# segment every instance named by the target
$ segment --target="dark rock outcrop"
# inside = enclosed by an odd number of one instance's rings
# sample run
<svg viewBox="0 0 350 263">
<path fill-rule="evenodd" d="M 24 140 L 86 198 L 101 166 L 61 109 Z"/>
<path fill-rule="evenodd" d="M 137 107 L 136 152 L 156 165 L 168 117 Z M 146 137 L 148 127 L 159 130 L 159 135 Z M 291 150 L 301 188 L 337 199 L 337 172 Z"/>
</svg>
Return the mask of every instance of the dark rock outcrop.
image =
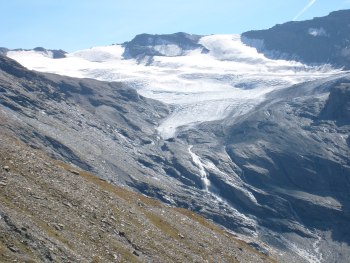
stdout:
<svg viewBox="0 0 350 263">
<path fill-rule="evenodd" d="M 43 52 L 45 53 L 52 52 L 52 56 L 54 59 L 65 58 L 67 53 L 68 52 L 64 52 L 66 51 L 59 49 L 61 50 L 48 50 L 42 47 L 37 47 L 33 49 L 34 51 Z"/>
<path fill-rule="evenodd" d="M 331 91 L 328 99 L 324 108 L 321 113 L 321 118 L 332 120 L 336 120 L 344 124 L 350 124 L 350 83 L 342 83 L 341 85 L 334 87 Z"/>
</svg>

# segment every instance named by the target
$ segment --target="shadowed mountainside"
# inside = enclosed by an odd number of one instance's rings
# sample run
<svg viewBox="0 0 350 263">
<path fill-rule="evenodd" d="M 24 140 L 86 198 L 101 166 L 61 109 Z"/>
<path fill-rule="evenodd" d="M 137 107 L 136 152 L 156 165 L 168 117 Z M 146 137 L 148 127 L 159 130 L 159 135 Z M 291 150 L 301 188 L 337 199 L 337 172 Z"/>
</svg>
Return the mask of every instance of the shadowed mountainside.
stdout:
<svg viewBox="0 0 350 263">
<path fill-rule="evenodd" d="M 307 21 L 298 21 L 288 22 L 284 24 L 278 25 L 266 30 L 259 30 L 249 31 L 242 34 L 242 40 L 248 45 L 256 47 L 258 51 L 270 58 L 284 58 L 298 60 L 310 64 L 330 64 L 337 67 L 343 67 L 350 70 L 350 15 L 350 10 L 343 10 L 330 13 L 328 16 L 315 18 Z"/>
</svg>

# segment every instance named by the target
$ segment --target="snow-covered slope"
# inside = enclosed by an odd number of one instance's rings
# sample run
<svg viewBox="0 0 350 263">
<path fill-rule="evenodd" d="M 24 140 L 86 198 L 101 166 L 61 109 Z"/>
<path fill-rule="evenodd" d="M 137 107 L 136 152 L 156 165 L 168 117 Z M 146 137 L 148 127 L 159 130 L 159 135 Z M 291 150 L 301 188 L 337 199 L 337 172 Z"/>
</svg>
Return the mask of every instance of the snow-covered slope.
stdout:
<svg viewBox="0 0 350 263">
<path fill-rule="evenodd" d="M 165 50 L 172 56 L 161 56 L 147 57 L 140 61 L 124 58 L 125 45 L 117 45 L 101 47 L 97 47 L 68 54 L 63 59 L 53 59 L 42 52 L 30 51 L 8 51 L 7 56 L 16 60 L 27 68 L 35 70 L 82 78 L 92 78 L 109 81 L 123 81 L 136 88 L 141 95 L 174 105 L 174 111 L 159 127 L 160 135 L 164 138 L 173 138 L 179 128 L 184 129 L 199 122 L 210 121 L 222 119 L 229 115 L 238 116 L 248 112 L 258 104 L 264 100 L 266 94 L 273 90 L 284 88 L 294 84 L 329 76 L 340 72 L 328 66 L 318 67 L 310 67 L 295 61 L 271 60 L 266 58 L 254 49 L 243 44 L 239 35 L 213 35 L 200 38 L 198 44 L 208 50 L 210 52 L 202 52 L 203 48 L 196 49 L 185 52 L 179 52 L 180 46 L 173 43 L 160 47 L 156 49 Z M 186 55 L 173 56 L 182 53 Z"/>
</svg>

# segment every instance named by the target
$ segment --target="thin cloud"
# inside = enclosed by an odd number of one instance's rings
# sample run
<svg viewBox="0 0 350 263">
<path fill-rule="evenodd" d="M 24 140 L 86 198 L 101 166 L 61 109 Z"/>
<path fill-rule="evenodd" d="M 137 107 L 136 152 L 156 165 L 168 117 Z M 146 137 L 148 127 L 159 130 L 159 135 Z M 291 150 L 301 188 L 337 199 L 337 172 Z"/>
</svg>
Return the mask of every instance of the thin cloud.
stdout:
<svg viewBox="0 0 350 263">
<path fill-rule="evenodd" d="M 294 22 L 296 20 L 305 13 L 311 6 L 315 4 L 317 0 L 310 0 L 310 2 L 296 15 L 293 19 Z"/>
</svg>

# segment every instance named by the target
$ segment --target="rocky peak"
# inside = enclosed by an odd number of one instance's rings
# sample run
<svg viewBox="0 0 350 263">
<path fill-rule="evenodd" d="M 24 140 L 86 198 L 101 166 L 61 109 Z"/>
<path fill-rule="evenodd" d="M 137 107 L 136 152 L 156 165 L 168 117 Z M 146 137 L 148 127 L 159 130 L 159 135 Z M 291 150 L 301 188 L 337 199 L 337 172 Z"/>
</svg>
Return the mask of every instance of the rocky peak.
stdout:
<svg viewBox="0 0 350 263">
<path fill-rule="evenodd" d="M 37 47 L 33 49 L 34 51 L 38 52 L 42 52 L 48 54 L 50 54 L 51 52 L 52 58 L 56 59 L 63 58 L 67 57 L 66 56 L 67 52 L 65 52 L 65 51 L 61 49 L 57 50 L 48 50 L 42 47 Z"/>
<path fill-rule="evenodd" d="M 159 35 L 143 34 L 137 35 L 134 39 L 129 42 L 124 43 L 125 48 L 124 57 L 127 58 L 143 58 L 147 56 L 153 57 L 154 56 L 180 56 L 185 54 L 186 52 L 197 49 L 202 49 L 202 51 L 206 51 L 204 47 L 198 43 L 201 37 L 200 35 L 195 35 L 179 32 L 179 33 Z"/>
</svg>

